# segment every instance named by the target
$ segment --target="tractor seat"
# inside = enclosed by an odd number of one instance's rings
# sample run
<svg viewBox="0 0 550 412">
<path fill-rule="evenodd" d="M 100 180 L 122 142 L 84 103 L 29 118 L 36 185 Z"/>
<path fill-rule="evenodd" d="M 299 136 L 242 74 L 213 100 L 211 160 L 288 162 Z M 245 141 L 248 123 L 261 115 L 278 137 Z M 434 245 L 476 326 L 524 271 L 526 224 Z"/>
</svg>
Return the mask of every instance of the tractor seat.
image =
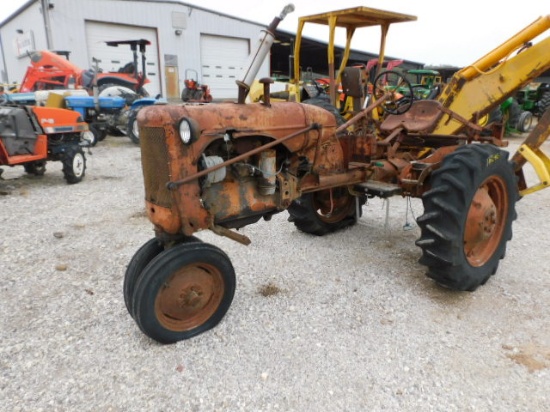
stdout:
<svg viewBox="0 0 550 412">
<path fill-rule="evenodd" d="M 405 113 L 398 115 L 391 114 L 387 116 L 380 126 L 381 131 L 389 133 L 398 128 L 402 128 L 411 133 L 418 133 L 420 134 L 432 132 L 436 126 L 443 113 L 441 104 L 435 100 L 418 100 L 413 102 L 411 108 Z"/>
</svg>

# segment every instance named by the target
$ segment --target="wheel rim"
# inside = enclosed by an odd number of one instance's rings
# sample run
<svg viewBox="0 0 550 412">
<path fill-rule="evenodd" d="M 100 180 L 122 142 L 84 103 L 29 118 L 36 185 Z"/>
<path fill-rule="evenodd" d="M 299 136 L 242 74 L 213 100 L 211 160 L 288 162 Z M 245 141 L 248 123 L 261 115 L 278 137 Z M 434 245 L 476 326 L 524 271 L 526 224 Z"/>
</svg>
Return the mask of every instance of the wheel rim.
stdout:
<svg viewBox="0 0 550 412">
<path fill-rule="evenodd" d="M 74 157 L 72 162 L 73 170 L 75 177 L 79 177 L 82 176 L 84 169 L 84 159 L 82 154 L 81 153 L 77 153 Z"/>
<path fill-rule="evenodd" d="M 320 220 L 327 223 L 333 223 L 341 221 L 349 215 L 351 204 L 354 200 L 354 197 L 350 195 L 347 189 L 330 189 L 314 193 L 313 200 L 313 205 Z"/>
<path fill-rule="evenodd" d="M 132 122 L 131 127 L 132 132 L 135 138 L 139 139 L 139 129 L 137 120 L 134 119 Z"/>
<path fill-rule="evenodd" d="M 214 314 L 220 305 L 224 294 L 224 283 L 222 273 L 213 266 L 205 263 L 186 266 L 173 273 L 162 286 L 157 295 L 155 302 L 155 309 L 156 317 L 164 328 L 178 332 L 191 330 L 207 322 Z"/>
<path fill-rule="evenodd" d="M 506 185 L 502 179 L 496 176 L 492 176 L 487 179 L 480 185 L 473 198 L 468 212 L 464 237 L 464 252 L 470 265 L 477 267 L 484 265 L 491 259 L 499 245 L 502 238 L 507 214 L 509 208 Z"/>
<path fill-rule="evenodd" d="M 522 127 L 523 132 L 527 132 L 530 128 L 532 123 L 532 117 L 528 115 L 524 117 Z"/>
</svg>

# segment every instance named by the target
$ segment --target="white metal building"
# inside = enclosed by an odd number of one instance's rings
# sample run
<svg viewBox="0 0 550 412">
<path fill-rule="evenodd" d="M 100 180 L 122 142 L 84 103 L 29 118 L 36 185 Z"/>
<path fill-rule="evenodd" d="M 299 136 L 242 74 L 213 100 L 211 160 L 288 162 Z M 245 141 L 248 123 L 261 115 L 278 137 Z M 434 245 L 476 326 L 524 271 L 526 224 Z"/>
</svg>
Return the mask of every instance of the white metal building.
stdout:
<svg viewBox="0 0 550 412">
<path fill-rule="evenodd" d="M 104 71 L 115 71 L 133 59 L 129 46 L 108 47 L 104 41 L 147 39 L 152 43 L 147 50 L 147 76 L 151 82 L 145 87 L 151 95 L 161 94 L 169 98 L 179 98 L 183 89 L 185 77 L 198 77 L 199 82 L 209 84 L 214 98 L 235 98 L 237 94 L 236 80 L 239 76 L 252 47 L 256 44 L 260 32 L 266 26 L 184 3 L 177 0 L 30 0 L 0 25 L 0 83 L 17 83 L 21 81 L 29 64 L 28 52 L 35 50 L 56 50 L 71 51 L 70 60 L 83 69 L 93 68 L 92 58 L 98 59 L 100 68 Z M 265 61 L 259 74 L 260 78 L 269 75 L 269 61 Z"/>
</svg>

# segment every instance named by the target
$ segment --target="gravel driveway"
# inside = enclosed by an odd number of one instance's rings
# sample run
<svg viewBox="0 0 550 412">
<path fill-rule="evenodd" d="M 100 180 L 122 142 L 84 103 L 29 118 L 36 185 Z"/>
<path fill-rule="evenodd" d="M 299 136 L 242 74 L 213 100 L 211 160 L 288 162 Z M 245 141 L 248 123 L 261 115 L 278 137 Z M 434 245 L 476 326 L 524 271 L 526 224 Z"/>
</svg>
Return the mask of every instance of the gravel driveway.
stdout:
<svg viewBox="0 0 550 412">
<path fill-rule="evenodd" d="M 26 176 L 21 167 L 6 170 L 0 183 L 1 228 L 0 253 L 0 400 L 2 411 L 469 411 L 550 411 L 550 189 L 520 200 L 513 239 L 495 277 L 474 293 L 457 293 L 440 288 L 430 281 L 417 261 L 421 253 L 414 243 L 419 233 L 404 198 L 391 199 L 387 227 L 384 202 L 375 198 L 365 207 L 359 225 L 321 239 L 301 233 L 287 220 L 287 212 L 243 230 L 253 243 L 247 247 L 205 231 L 197 236 L 226 250 L 235 266 L 238 284 L 233 305 L 219 326 L 195 338 L 164 347 L 143 335 L 126 311 L 121 288 L 125 267 L 136 250 L 154 234 L 144 212 L 139 149 L 126 138 L 109 136 L 88 154 L 88 169 L 83 183 L 66 185 L 58 162 L 49 163 L 44 178 Z M 414 215 L 422 214 L 421 201 L 412 199 Z M 402 230 L 408 221 L 415 226 L 410 230 Z M 521 140 L 512 137 L 511 150 Z"/>
</svg>

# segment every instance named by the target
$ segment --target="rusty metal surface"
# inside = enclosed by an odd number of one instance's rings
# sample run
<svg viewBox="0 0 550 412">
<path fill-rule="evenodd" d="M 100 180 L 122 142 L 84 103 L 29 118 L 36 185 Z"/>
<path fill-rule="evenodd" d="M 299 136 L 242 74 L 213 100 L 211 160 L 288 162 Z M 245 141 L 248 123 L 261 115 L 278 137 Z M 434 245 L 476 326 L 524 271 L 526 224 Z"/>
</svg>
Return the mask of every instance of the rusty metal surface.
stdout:
<svg viewBox="0 0 550 412">
<path fill-rule="evenodd" d="M 286 136 L 280 139 L 274 140 L 264 145 L 255 148 L 251 143 L 253 142 L 244 142 L 244 145 L 239 145 L 240 142 L 236 142 L 234 146 L 241 146 L 243 154 L 232 158 L 224 162 L 186 177 L 180 180 L 171 182 L 169 183 L 168 188 L 172 190 L 178 186 L 192 181 L 198 179 L 215 171 L 237 163 L 257 154 L 261 155 L 266 151 L 277 145 L 285 142 L 288 140 L 298 136 L 302 136 L 307 132 L 314 129 L 314 125 L 311 126 Z"/>
<path fill-rule="evenodd" d="M 149 219 L 154 225 L 156 231 L 158 231 L 173 235 L 181 233 L 181 221 L 177 209 L 175 205 L 170 208 L 163 207 L 150 202 L 146 200 L 145 203 L 146 212 Z"/>
<path fill-rule="evenodd" d="M 506 185 L 500 177 L 496 176 L 492 176 L 483 182 L 476 192 L 470 206 L 465 224 L 464 239 L 464 252 L 469 263 L 475 267 L 479 267 L 487 263 L 493 256 L 503 235 L 506 224 L 506 218 L 510 206 L 507 199 L 506 192 Z"/>
<path fill-rule="evenodd" d="M 404 193 L 414 197 L 419 197 L 430 188 L 429 181 L 427 181 L 432 172 L 438 168 L 445 157 L 457 149 L 459 146 L 453 145 L 440 148 L 436 150 L 430 155 L 414 162 L 410 162 L 402 168 L 400 169 L 398 178 Z"/>
<path fill-rule="evenodd" d="M 239 218 L 245 222 L 257 216 L 281 209 L 281 205 L 286 205 L 299 195 L 295 183 L 287 186 L 295 191 L 285 193 L 285 199 L 280 199 L 278 194 L 265 196 L 258 193 L 266 187 L 258 189 L 256 180 L 248 184 L 244 178 L 236 181 L 230 176 L 223 183 L 201 188 L 199 164 L 204 153 L 214 144 L 219 144 L 222 151 L 225 146 L 228 133 L 234 150 L 243 151 L 242 158 L 236 152 L 231 158 L 244 162 L 252 161 L 255 156 L 248 151 L 261 139 L 283 147 L 295 158 L 290 167 L 299 167 L 298 158 L 313 159 L 312 170 L 322 175 L 343 171 L 345 167 L 343 151 L 335 135 L 336 122 L 332 114 L 315 106 L 287 103 L 274 103 L 269 107 L 262 104 L 242 105 L 225 103 L 205 106 L 201 105 L 146 107 L 138 114 L 138 123 L 145 132 L 144 139 L 166 149 L 149 150 L 147 142 L 141 146 L 144 159 L 144 173 L 150 175 L 145 180 L 148 202 L 167 209 L 155 209 L 155 213 L 148 212 L 153 223 L 171 232 L 179 225 L 178 231 L 188 236 L 199 230 L 206 229 L 219 222 L 226 222 L 227 227 L 239 227 Z M 185 145 L 180 141 L 177 129 L 182 118 L 192 119 L 197 126 L 199 134 L 191 144 Z M 179 186 L 170 195 L 179 216 L 179 223 L 169 222 L 174 216 L 166 189 L 159 186 L 179 180 Z M 303 132 L 309 125 L 322 124 L 322 129 Z M 152 163 L 161 163 L 161 170 L 153 170 Z M 246 140 L 254 135 L 256 143 Z M 160 131 L 163 137 L 159 138 L 156 134 Z"/>
<path fill-rule="evenodd" d="M 218 308 L 224 296 L 225 286 L 222 275 L 217 267 L 206 262 L 188 265 L 176 271 L 164 282 L 164 286 L 157 293 L 154 306 L 157 319 L 166 329 L 176 331 L 186 331 L 191 330 L 201 325 L 213 315 Z"/>
<path fill-rule="evenodd" d="M 242 179 L 226 181 L 212 185 L 208 189 L 204 191 L 202 197 L 206 207 L 213 216 L 216 223 L 221 223 L 240 217 L 242 218 L 256 216 L 260 216 L 270 211 L 276 211 L 278 203 L 276 197 L 271 195 L 266 196 L 260 194 L 257 180 L 253 178 Z M 231 224 L 227 227 L 233 227 Z"/>
<path fill-rule="evenodd" d="M 380 127 L 383 132 L 390 132 L 395 130 L 401 128 L 409 132 L 418 133 L 430 133 L 435 127 L 438 121 L 443 114 L 442 107 L 440 103 L 434 100 L 419 100 L 414 102 L 409 110 L 402 114 L 390 114 L 385 118 Z"/>
<path fill-rule="evenodd" d="M 170 172 L 168 166 L 168 150 L 164 142 L 164 129 L 160 127 L 146 127 L 141 130 L 140 135 L 141 159 L 145 190 L 145 196 L 146 200 L 154 204 L 168 208 L 172 206 L 172 200 L 171 193 L 166 189 L 166 184 L 170 179 Z"/>
<path fill-rule="evenodd" d="M 547 140 L 550 135 L 550 108 L 538 119 L 538 123 L 523 143 L 530 147 L 532 149 L 539 149 L 542 144 Z M 521 154 L 518 150 L 513 156 L 511 160 L 514 163 L 516 172 L 520 170 L 524 166 L 527 161 Z"/>
</svg>

